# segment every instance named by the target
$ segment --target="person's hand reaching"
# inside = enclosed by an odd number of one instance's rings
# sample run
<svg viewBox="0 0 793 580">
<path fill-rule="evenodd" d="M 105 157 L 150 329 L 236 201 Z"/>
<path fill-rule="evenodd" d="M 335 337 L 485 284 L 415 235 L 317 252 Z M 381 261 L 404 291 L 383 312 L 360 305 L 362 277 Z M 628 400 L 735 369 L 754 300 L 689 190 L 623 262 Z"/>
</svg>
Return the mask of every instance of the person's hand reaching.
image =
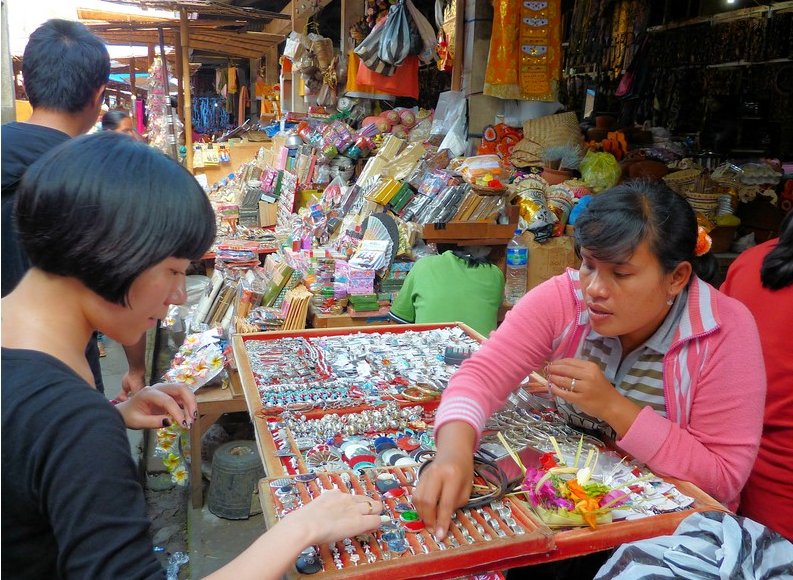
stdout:
<svg viewBox="0 0 793 580">
<path fill-rule="evenodd" d="M 289 514 L 279 525 L 294 525 L 303 528 L 309 536 L 307 545 L 331 543 L 343 538 L 355 536 L 373 530 L 381 524 L 380 513 L 383 509 L 382 503 L 363 495 L 352 495 L 336 490 L 328 490 L 301 508 Z"/>
<path fill-rule="evenodd" d="M 134 429 L 154 429 L 168 426 L 174 422 L 178 423 L 185 428 L 189 428 L 197 416 L 197 404 L 193 393 L 187 386 L 180 384 L 163 383 L 143 388 L 127 400 L 119 403 L 116 407 L 122 415 L 127 428 Z"/>
</svg>

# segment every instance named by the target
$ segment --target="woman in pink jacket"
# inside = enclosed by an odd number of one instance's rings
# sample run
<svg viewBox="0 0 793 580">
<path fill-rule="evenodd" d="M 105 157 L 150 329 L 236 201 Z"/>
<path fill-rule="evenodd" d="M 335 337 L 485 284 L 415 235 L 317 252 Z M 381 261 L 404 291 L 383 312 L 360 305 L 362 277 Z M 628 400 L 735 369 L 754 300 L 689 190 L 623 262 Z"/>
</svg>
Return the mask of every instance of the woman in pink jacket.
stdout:
<svg viewBox="0 0 793 580">
<path fill-rule="evenodd" d="M 595 196 L 576 224 L 575 237 L 583 263 L 578 271 L 570 270 L 533 289 L 520 301 L 480 350 L 455 373 L 438 409 L 435 429 L 437 456 L 424 471 L 414 497 L 424 522 L 444 538 L 453 511 L 469 499 L 472 477 L 472 456 L 487 418 L 503 405 L 507 397 L 531 371 L 545 367 L 559 410 L 571 425 L 594 431 L 659 474 L 690 481 L 732 509 L 751 470 L 761 435 L 766 382 L 759 337 L 752 315 L 741 303 L 720 293 L 693 273 L 697 264 L 698 230 L 694 212 L 683 198 L 662 186 L 634 181 Z"/>
</svg>

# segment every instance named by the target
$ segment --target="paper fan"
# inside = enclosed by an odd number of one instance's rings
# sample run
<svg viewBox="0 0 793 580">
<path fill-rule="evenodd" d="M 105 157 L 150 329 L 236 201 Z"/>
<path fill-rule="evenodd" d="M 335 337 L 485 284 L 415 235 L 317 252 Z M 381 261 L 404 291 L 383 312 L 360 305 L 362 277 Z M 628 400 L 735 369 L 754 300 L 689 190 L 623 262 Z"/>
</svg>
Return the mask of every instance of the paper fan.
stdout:
<svg viewBox="0 0 793 580">
<path fill-rule="evenodd" d="M 390 242 L 386 256 L 387 262 L 385 267 L 390 266 L 397 254 L 399 242 L 399 234 L 398 227 L 393 217 L 385 213 L 374 213 L 367 218 L 363 225 L 363 240 L 380 240 Z"/>
</svg>

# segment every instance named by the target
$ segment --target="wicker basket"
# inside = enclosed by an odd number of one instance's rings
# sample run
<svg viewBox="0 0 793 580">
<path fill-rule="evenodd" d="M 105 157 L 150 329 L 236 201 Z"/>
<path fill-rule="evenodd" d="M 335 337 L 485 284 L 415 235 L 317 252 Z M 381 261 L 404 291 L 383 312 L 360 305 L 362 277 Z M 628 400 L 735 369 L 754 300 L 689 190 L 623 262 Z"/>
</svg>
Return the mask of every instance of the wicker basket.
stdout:
<svg viewBox="0 0 793 580">
<path fill-rule="evenodd" d="M 667 174 L 662 178 L 668 187 L 679 194 L 684 195 L 694 187 L 698 179 L 703 173 L 697 169 L 688 169 Z"/>
<path fill-rule="evenodd" d="M 544 116 L 525 121 L 523 126 L 524 138 L 514 147 L 510 160 L 516 167 L 538 166 L 542 165 L 541 155 L 543 150 L 549 146 L 572 144 L 583 144 L 583 137 L 580 130 L 576 113 L 572 112 L 567 112 L 558 114 Z"/>
</svg>

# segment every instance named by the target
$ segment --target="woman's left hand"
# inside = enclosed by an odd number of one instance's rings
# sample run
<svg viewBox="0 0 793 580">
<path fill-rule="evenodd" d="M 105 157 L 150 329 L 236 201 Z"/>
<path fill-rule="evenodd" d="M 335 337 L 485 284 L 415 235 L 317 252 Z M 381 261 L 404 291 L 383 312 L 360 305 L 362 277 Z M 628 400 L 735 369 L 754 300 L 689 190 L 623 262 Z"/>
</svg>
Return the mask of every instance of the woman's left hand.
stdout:
<svg viewBox="0 0 793 580">
<path fill-rule="evenodd" d="M 627 431 L 642 408 L 621 395 L 605 376 L 597 363 L 570 358 L 565 358 L 554 361 L 547 366 L 547 376 L 552 394 L 574 405 L 587 414 L 610 424 L 621 437 Z"/>
<path fill-rule="evenodd" d="M 189 428 L 197 416 L 197 405 L 194 393 L 185 385 L 173 383 L 162 383 L 143 388 L 127 400 L 116 405 L 123 418 L 128 429 L 155 429 L 168 426 L 175 421 L 185 428 Z"/>
</svg>

